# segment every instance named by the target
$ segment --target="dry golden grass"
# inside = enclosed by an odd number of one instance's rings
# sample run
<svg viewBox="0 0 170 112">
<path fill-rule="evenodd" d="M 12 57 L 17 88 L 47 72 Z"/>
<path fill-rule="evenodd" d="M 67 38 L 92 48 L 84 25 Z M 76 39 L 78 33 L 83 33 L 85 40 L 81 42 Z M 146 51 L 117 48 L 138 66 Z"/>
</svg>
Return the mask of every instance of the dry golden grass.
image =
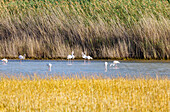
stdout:
<svg viewBox="0 0 170 112">
<path fill-rule="evenodd" d="M 170 107 L 169 103 L 170 99 L 169 95 L 170 93 L 170 80 L 167 78 L 162 79 L 152 78 L 135 78 L 137 79 L 125 78 L 106 79 L 100 78 L 46 78 L 44 79 L 40 78 L 36 78 L 35 76 L 32 78 L 7 78 L 3 77 L 0 81 L 0 111 L 44 111 L 50 111 L 48 112 L 57 111 L 81 111 L 98 112 L 103 111 L 101 112 L 125 111 L 130 112 L 128 111 L 140 112 L 138 111 L 168 112 Z"/>
</svg>

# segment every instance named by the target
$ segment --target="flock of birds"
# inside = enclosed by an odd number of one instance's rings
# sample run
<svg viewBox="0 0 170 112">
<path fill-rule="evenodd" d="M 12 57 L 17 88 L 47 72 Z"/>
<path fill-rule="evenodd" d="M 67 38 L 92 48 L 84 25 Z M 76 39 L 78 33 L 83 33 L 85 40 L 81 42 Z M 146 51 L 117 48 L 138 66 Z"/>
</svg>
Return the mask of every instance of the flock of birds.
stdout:
<svg viewBox="0 0 170 112">
<path fill-rule="evenodd" d="M 20 56 L 18 57 L 20 60 L 21 63 L 21 60 L 25 59 L 26 54 L 22 55 L 18 55 Z M 4 58 L 1 60 L 3 64 L 4 64 L 8 63 L 8 59 Z"/>
<path fill-rule="evenodd" d="M 84 63 L 86 59 L 89 60 L 94 59 L 92 57 L 88 55 L 87 57 L 86 52 L 82 52 L 82 58 L 84 59 Z M 74 52 L 73 50 L 70 56 L 70 53 L 67 57 L 69 65 L 70 63 L 71 65 L 71 60 L 75 58 L 74 53 Z M 112 61 L 114 62 L 110 64 L 110 67 L 113 66 L 117 67 L 117 64 L 121 62 L 118 61 Z M 26 54 L 22 55 L 19 55 L 18 57 L 20 60 L 21 63 L 21 60 L 24 60 L 26 56 Z M 5 58 L 4 58 L 1 60 L 3 64 L 9 63 L 7 62 L 9 61 Z M 50 63 L 46 65 L 48 66 L 49 69 L 50 72 L 51 70 L 52 64 Z M 108 62 L 105 62 L 105 71 L 107 71 Z"/>
<path fill-rule="evenodd" d="M 86 52 L 84 52 L 86 53 L 82 52 L 82 58 L 84 59 L 88 59 L 89 60 L 94 59 L 92 57 L 88 55 L 87 57 Z M 74 53 L 74 51 L 72 51 L 72 54 L 67 56 L 67 59 L 70 60 L 75 58 Z"/>
</svg>

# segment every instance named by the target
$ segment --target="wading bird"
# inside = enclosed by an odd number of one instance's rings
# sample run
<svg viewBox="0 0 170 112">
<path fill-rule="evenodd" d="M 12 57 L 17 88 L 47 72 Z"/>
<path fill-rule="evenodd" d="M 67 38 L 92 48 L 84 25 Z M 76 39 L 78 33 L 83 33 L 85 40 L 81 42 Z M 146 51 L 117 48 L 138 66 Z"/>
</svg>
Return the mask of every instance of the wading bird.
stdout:
<svg viewBox="0 0 170 112">
<path fill-rule="evenodd" d="M 74 53 L 74 51 L 72 51 L 72 54 L 67 56 L 68 62 L 69 64 L 69 60 L 72 61 L 70 60 L 75 58 Z M 70 63 L 71 65 L 71 62 Z"/>
<path fill-rule="evenodd" d="M 4 58 L 1 60 L 3 64 L 9 63 L 8 62 L 8 60 Z"/>
<path fill-rule="evenodd" d="M 48 69 L 48 71 L 51 71 L 52 64 L 50 62 L 48 65 L 47 63 Z"/>
<path fill-rule="evenodd" d="M 92 57 L 88 55 L 87 57 L 86 55 L 86 51 L 84 54 L 82 51 L 82 57 L 83 59 L 88 59 L 88 61 L 94 58 L 92 58 Z M 85 64 L 85 60 L 84 61 Z"/>
<path fill-rule="evenodd" d="M 22 57 L 22 55 L 19 55 L 20 63 L 22 59 L 23 60 L 24 60 L 26 55 L 25 53 Z"/>
<path fill-rule="evenodd" d="M 105 72 L 107 72 L 107 68 L 108 62 L 105 62 Z"/>
<path fill-rule="evenodd" d="M 84 60 L 84 65 L 86 60 L 86 55 L 83 51 L 82 53 L 82 57 Z"/>
<path fill-rule="evenodd" d="M 114 62 L 109 65 L 111 66 L 113 66 L 117 67 L 117 64 L 121 62 L 118 61 L 112 61 Z"/>
<path fill-rule="evenodd" d="M 86 56 L 86 59 L 90 60 L 93 59 L 91 56 Z"/>
</svg>

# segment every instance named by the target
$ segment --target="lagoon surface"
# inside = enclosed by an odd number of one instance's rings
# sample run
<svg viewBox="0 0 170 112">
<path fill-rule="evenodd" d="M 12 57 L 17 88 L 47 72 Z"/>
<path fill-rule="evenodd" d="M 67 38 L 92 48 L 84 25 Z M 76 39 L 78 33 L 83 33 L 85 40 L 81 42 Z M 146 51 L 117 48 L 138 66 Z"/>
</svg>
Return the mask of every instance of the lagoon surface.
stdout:
<svg viewBox="0 0 170 112">
<path fill-rule="evenodd" d="M 49 75 L 55 75 L 53 74 L 60 75 L 64 75 L 69 76 L 74 74 L 83 75 L 100 75 L 110 77 L 116 77 L 119 75 L 124 76 L 128 75 L 133 77 L 133 75 L 137 77 L 141 75 L 145 76 L 146 75 L 151 75 L 149 76 L 154 77 L 157 75 L 162 77 L 163 76 L 168 76 L 169 79 L 170 77 L 170 62 L 164 62 L 156 61 L 152 62 L 148 61 L 120 61 L 120 64 L 117 64 L 117 67 L 110 67 L 110 64 L 114 61 L 109 61 L 107 60 L 108 63 L 107 70 L 105 68 L 105 61 L 97 61 L 93 60 L 89 62 L 88 61 L 84 62 L 84 60 L 74 60 L 71 64 L 66 60 L 22 60 L 22 63 L 18 60 L 8 60 L 10 61 L 6 64 L 0 63 L 0 73 L 2 74 L 19 75 L 17 74 L 28 75 L 32 75 L 35 73 L 41 76 L 48 74 Z M 49 71 L 47 64 L 52 63 L 51 71 Z"/>
</svg>

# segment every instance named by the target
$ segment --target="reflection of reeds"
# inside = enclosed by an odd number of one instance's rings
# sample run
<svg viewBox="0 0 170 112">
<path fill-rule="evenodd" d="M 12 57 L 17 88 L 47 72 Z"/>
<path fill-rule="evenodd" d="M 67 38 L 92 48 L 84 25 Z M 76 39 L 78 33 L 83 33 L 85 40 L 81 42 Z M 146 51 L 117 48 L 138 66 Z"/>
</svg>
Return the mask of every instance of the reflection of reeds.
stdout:
<svg viewBox="0 0 170 112">
<path fill-rule="evenodd" d="M 121 77 L 113 79 L 93 78 L 62 78 L 64 77 L 58 78 L 39 78 L 35 76 L 31 77 L 23 77 L 21 76 L 17 78 L 16 77 L 10 78 L 1 77 L 0 84 L 0 110 L 3 111 L 94 111 L 96 112 L 105 111 L 160 111 L 164 112 L 168 111 L 169 105 L 168 107 L 169 99 L 168 95 L 170 88 L 170 81 L 166 78 L 162 79 L 154 78 L 138 78 L 134 79 L 128 78 L 121 78 Z"/>
<path fill-rule="evenodd" d="M 77 57 L 81 57 L 82 50 L 89 52 L 87 53 L 95 58 L 145 58 L 169 59 L 170 51 L 170 36 L 169 8 L 170 6 L 168 1 L 158 1 L 160 0 L 150 1 L 146 0 L 138 1 L 129 0 L 123 1 L 116 0 L 110 1 L 100 0 L 96 0 L 89 2 L 88 1 L 66 0 L 58 1 L 54 2 L 53 0 L 28 1 L 22 0 L 19 1 L 15 0 L 2 0 L 0 3 L 0 51 L 0 57 L 16 57 L 20 54 L 26 53 L 28 57 L 37 58 L 66 58 L 67 54 L 74 50 Z"/>
</svg>

